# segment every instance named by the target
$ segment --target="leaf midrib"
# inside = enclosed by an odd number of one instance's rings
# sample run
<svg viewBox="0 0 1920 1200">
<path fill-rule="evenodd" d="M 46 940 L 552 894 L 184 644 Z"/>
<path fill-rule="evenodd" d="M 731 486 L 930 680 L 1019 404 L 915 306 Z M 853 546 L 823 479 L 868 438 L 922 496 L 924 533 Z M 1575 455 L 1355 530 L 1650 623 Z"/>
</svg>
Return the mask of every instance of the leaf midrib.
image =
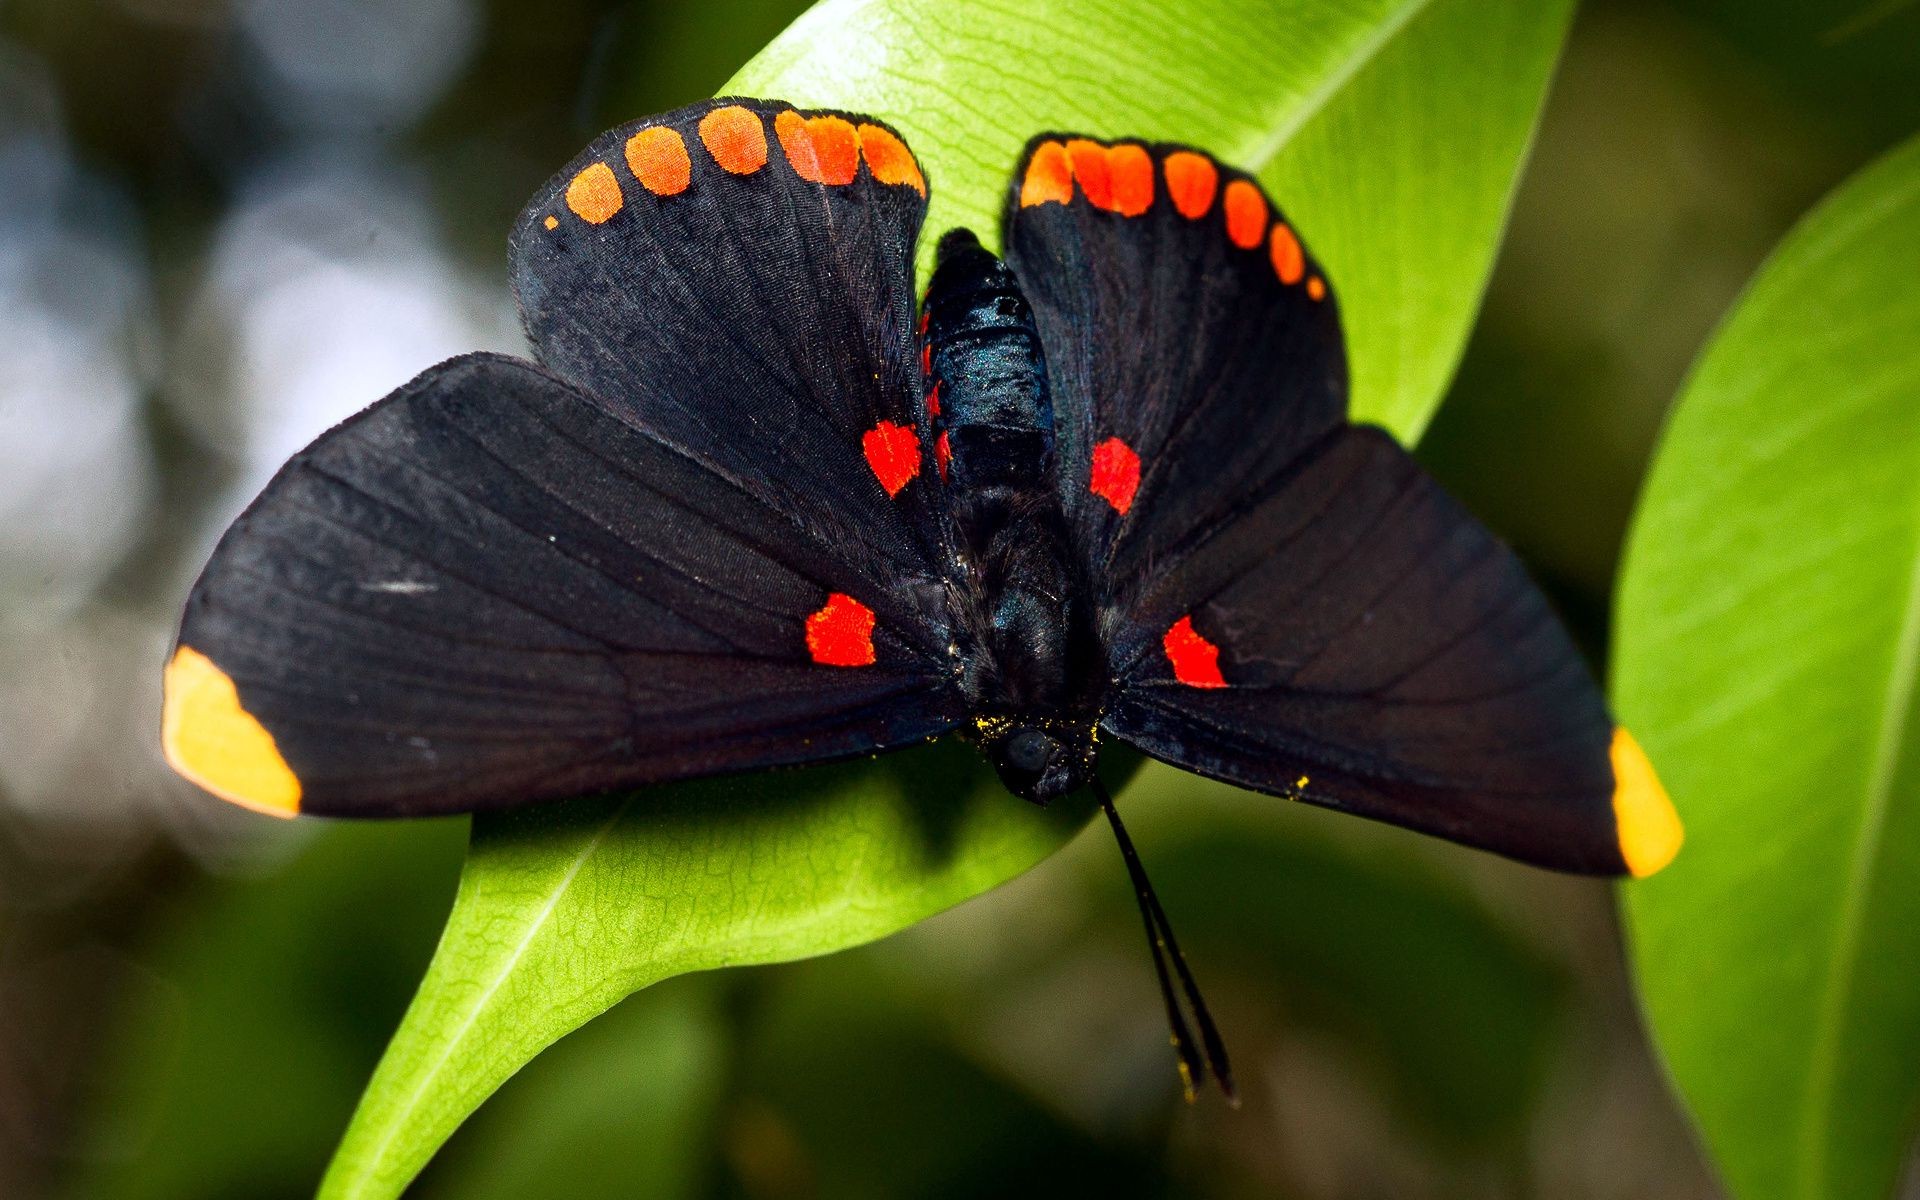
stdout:
<svg viewBox="0 0 1920 1200">
<path fill-rule="evenodd" d="M 497 969 L 484 990 L 468 1005 L 463 1019 L 452 1035 L 441 1043 L 441 1051 L 428 1068 L 420 1072 L 416 1085 L 386 1124 L 387 1131 L 377 1144 L 374 1153 L 364 1160 L 374 1172 L 387 1161 L 390 1148 L 401 1129 L 409 1127 L 407 1118 L 416 1110 L 429 1087 L 438 1078 L 448 1062 L 536 939 L 580 873 L 627 811 L 633 801 L 627 800 L 616 806 L 574 859 L 509 955 L 499 961 Z"/>
<path fill-rule="evenodd" d="M 1432 6 L 1437 0 L 1407 0 L 1393 14 L 1379 24 L 1369 35 L 1290 111 L 1283 108 L 1277 116 L 1273 129 L 1258 143 L 1247 147 L 1234 158 L 1247 170 L 1257 175 L 1263 173 L 1280 151 L 1368 66 L 1419 16 Z"/>
</svg>

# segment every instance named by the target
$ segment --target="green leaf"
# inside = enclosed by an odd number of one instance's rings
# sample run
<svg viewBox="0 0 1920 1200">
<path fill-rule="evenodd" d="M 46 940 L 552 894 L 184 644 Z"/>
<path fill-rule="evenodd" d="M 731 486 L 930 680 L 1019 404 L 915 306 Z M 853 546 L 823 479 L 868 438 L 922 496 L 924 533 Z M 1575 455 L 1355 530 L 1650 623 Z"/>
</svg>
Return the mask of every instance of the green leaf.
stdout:
<svg viewBox="0 0 1920 1200">
<path fill-rule="evenodd" d="M 1689 843 L 1667 872 L 1627 890 L 1637 969 L 1656 1038 L 1735 1194 L 1747 1199 L 1843 1200 L 1891 1195 L 1920 1105 L 1920 986 L 1913 974 L 1920 938 L 1920 714 L 1914 703 L 1920 656 L 1920 151 L 1917 139 L 1858 175 L 1800 223 L 1765 266 L 1695 369 L 1664 439 L 1633 528 L 1620 594 L 1616 660 L 1617 706 L 1663 773 L 1689 828 Z"/>
<path fill-rule="evenodd" d="M 694 1196 L 714 1154 L 709 1140 L 731 1073 L 717 975 L 675 980 L 626 1001 L 553 1047 L 510 1080 L 441 1151 L 413 1192 L 435 1200 L 632 1200 Z M 639 1152 L 608 1152 L 622 1146 Z"/>
<path fill-rule="evenodd" d="M 722 90 L 877 113 L 907 133 L 934 187 L 929 229 L 969 223 L 991 240 L 1017 149 L 1045 127 L 1189 141 L 1258 172 L 1311 242 L 1341 291 L 1353 366 L 1356 417 L 1384 422 L 1407 441 L 1419 436 L 1452 373 L 1487 277 L 1514 184 L 1566 26 L 1571 0 L 1189 0 L 1092 6 L 1052 0 L 957 5 L 931 0 L 834 1 L 812 9 Z M 677 788 L 476 823 L 473 854 L 440 951 L 350 1127 L 322 1189 L 326 1197 L 394 1197 L 468 1112 L 541 1048 L 640 987 L 678 972 L 816 954 L 882 936 L 1026 870 L 1081 827 L 1085 803 L 1044 815 L 1008 799 L 965 747 L 915 751 L 892 762 Z"/>
<path fill-rule="evenodd" d="M 781 96 L 803 106 L 849 106 L 880 114 L 900 128 L 929 169 L 931 231 L 966 224 L 997 246 L 999 211 L 1019 149 L 1038 131 L 1053 129 L 1191 142 L 1257 174 L 1306 236 L 1338 285 L 1352 364 L 1355 419 L 1381 422 L 1409 443 L 1423 431 L 1456 366 L 1477 308 L 1572 5 L 1566 0 L 1287 0 L 1085 4 L 1064 0 L 992 0 L 962 5 L 925 0 L 858 0 L 817 5 L 729 83 L 725 91 Z M 932 238 L 920 248 L 923 274 L 930 264 Z"/>
</svg>

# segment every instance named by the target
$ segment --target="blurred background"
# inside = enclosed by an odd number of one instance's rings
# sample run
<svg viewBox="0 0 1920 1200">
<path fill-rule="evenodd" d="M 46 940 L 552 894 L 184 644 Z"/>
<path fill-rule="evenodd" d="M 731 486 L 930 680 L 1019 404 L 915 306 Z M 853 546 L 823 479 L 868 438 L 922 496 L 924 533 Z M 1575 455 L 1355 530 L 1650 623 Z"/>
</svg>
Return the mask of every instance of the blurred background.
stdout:
<svg viewBox="0 0 1920 1200">
<path fill-rule="evenodd" d="M 520 348 L 504 270 L 504 230 L 530 191 L 604 126 L 706 96 L 803 7 L 799 0 L 11 0 L 0 15 L 0 1197 L 290 1197 L 308 1195 L 431 951 L 464 850 L 463 822 L 290 828 L 214 804 L 163 771 L 156 752 L 159 671 L 183 593 L 216 535 L 286 454 L 434 361 L 474 347 Z M 645 992 L 545 1054 L 482 1109 L 419 1183 L 422 1197 L 930 1197 L 1001 1193 L 1333 1197 L 1710 1197 L 1717 1189 L 1645 1043 L 1626 981 L 1609 888 L 1153 771 L 1126 794 L 1130 823 L 1233 1044 L 1248 1100 L 1241 1113 L 1178 1102 L 1157 996 L 1120 862 L 1099 828 L 1020 881 L 879 945 L 824 960 L 679 980 Z M 1920 7 L 1905 0 L 1593 0 L 1577 19 L 1476 339 L 1421 455 L 1522 550 L 1600 661 L 1620 534 L 1663 413 L 1701 341 L 1772 243 L 1822 192 L 1920 124 Z"/>
</svg>

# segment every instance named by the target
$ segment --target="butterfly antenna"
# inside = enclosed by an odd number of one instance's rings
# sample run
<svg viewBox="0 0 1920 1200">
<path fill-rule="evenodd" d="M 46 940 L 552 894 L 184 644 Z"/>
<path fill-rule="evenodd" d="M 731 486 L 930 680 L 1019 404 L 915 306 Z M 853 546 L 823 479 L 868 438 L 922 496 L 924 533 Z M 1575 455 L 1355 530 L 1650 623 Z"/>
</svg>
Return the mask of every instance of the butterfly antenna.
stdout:
<svg viewBox="0 0 1920 1200">
<path fill-rule="evenodd" d="M 1095 777 L 1090 784 L 1111 826 L 1133 884 L 1147 934 L 1169 1021 L 1172 1041 L 1178 1055 L 1185 1097 L 1191 1104 L 1196 1098 L 1196 1088 L 1205 1082 L 1209 1068 L 1228 1103 L 1239 1106 L 1226 1049 L 1137 852 L 1102 781 Z M 1177 1000 L 1166 962 L 1171 960 L 1201 1036 L 1200 1046 L 1195 1045 Z"/>
</svg>

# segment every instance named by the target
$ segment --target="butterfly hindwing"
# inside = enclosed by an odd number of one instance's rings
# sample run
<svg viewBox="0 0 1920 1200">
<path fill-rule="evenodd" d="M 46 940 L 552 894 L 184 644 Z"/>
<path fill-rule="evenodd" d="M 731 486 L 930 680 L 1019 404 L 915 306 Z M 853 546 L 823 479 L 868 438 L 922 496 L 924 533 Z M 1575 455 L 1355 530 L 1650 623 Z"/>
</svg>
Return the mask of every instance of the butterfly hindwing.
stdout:
<svg viewBox="0 0 1920 1200">
<path fill-rule="evenodd" d="M 1006 213 L 1006 251 L 1041 328 L 1060 442 L 1060 492 L 1075 530 L 1114 680 L 1102 726 L 1157 758 L 1241 786 L 1317 802 L 1558 868 L 1607 873 L 1624 869 L 1614 810 L 1613 728 L 1597 688 L 1565 632 L 1514 556 L 1445 493 L 1383 432 L 1347 425 L 1347 370 L 1336 301 L 1328 278 L 1298 233 L 1252 179 L 1188 148 L 1050 135 L 1032 142 L 1016 173 Z"/>
<path fill-rule="evenodd" d="M 375 816 L 467 811 L 689 776 L 846 756 L 925 739 L 961 718 L 941 668 L 945 633 L 915 599 L 798 520 L 535 365 L 479 354 L 441 365 L 321 438 L 287 464 L 222 540 L 191 594 L 167 682 L 165 748 L 181 772 L 235 801 L 276 810 Z"/>
<path fill-rule="evenodd" d="M 1595 683 L 1563 628 L 1514 555 L 1437 486 L 1384 432 L 1350 427 L 1303 461 L 1240 518 L 1166 564 L 1130 611 L 1130 637 L 1114 647 L 1119 680 L 1105 727 L 1157 758 L 1253 789 L 1308 800 L 1560 869 L 1615 874 L 1624 869 L 1614 807 L 1613 726 Z"/>
<path fill-rule="evenodd" d="M 926 206 L 927 182 L 902 139 L 871 118 L 748 99 L 722 99 L 625 125 L 601 136 L 533 198 L 511 235 L 512 272 L 525 323 L 541 362 L 617 409 L 641 415 L 650 430 L 710 464 L 768 503 L 802 515 L 834 539 L 910 578 L 930 573 L 945 530 L 932 489 L 933 464 L 918 431 L 919 374 L 913 344 L 913 254 Z"/>
</svg>

